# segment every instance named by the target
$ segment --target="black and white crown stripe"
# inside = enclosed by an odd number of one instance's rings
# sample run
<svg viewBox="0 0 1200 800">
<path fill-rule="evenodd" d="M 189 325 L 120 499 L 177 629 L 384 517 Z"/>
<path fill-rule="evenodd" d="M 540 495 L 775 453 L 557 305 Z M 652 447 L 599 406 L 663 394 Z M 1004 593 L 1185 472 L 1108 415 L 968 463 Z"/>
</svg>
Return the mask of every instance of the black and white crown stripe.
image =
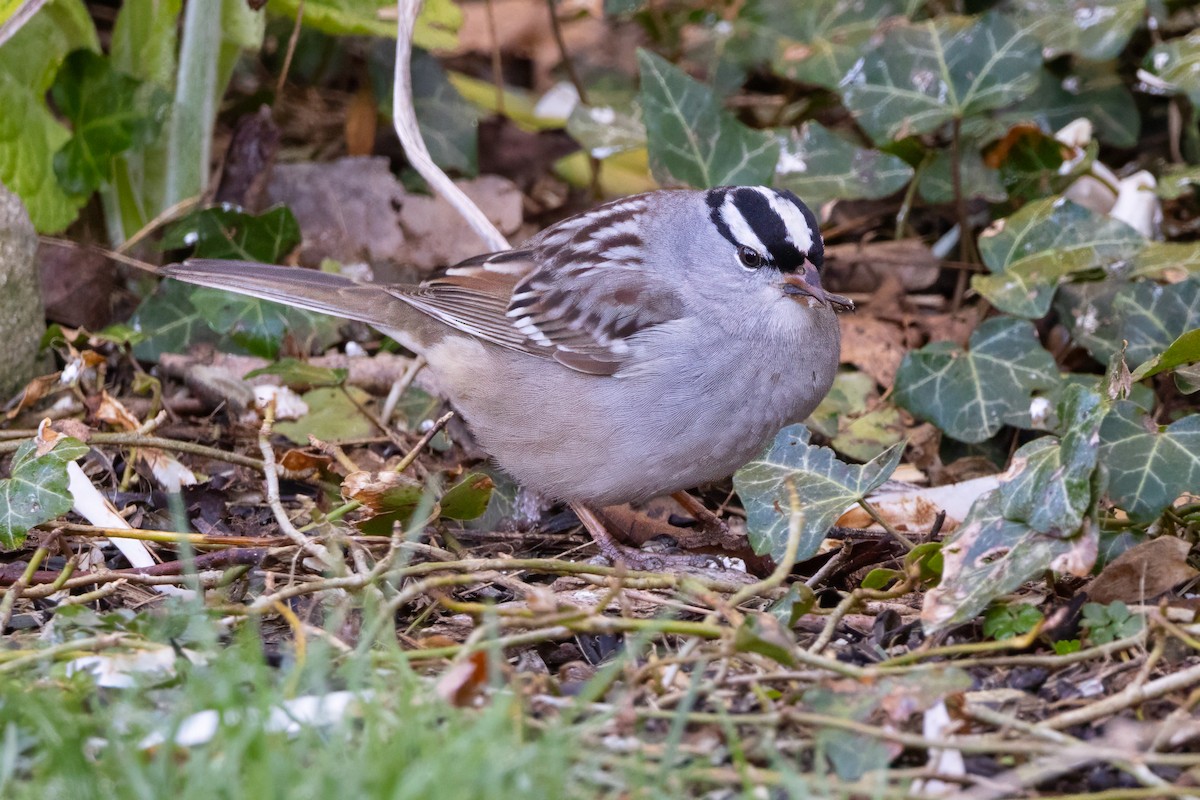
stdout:
<svg viewBox="0 0 1200 800">
<path fill-rule="evenodd" d="M 816 218 L 810 209 L 792 193 L 763 187 L 724 187 L 710 190 L 707 198 L 711 219 L 721 235 L 735 245 L 751 247 L 780 271 L 790 271 L 800 268 L 806 259 L 819 268 L 823 262 L 823 247 Z"/>
</svg>

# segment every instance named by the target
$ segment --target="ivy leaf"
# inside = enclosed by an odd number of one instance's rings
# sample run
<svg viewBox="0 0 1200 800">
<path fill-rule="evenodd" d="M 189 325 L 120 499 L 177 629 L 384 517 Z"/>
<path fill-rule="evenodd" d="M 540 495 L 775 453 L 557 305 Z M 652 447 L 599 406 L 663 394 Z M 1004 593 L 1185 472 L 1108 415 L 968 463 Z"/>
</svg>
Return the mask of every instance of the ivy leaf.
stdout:
<svg viewBox="0 0 1200 800">
<path fill-rule="evenodd" d="M 1154 46 L 1146 56 L 1144 66 L 1148 71 L 1157 76 L 1170 88 L 1180 93 L 1185 93 L 1194 105 L 1200 105 L 1200 31 L 1194 31 L 1186 36 L 1170 40 Z"/>
<path fill-rule="evenodd" d="M 10 477 L 0 481 L 0 546 L 9 549 L 15 548 L 23 543 L 29 529 L 64 514 L 72 508 L 73 500 L 68 488 L 69 480 L 66 465 L 87 454 L 88 446 L 79 440 L 61 435 L 48 452 L 37 453 L 37 441 L 29 441 L 20 445 L 13 458 Z"/>
<path fill-rule="evenodd" d="M 1038 533 L 1023 523 L 1004 518 L 999 491 L 992 491 L 981 496 L 943 547 L 943 580 L 938 586 L 926 593 L 921 616 L 925 630 L 930 634 L 973 618 L 997 598 L 1016 589 L 1028 580 L 1054 567 L 1082 576 L 1089 572 L 1096 556 L 1095 536 L 1090 532 L 1072 539 Z"/>
<path fill-rule="evenodd" d="M 1007 196 L 998 171 L 987 166 L 978 150 L 971 149 L 962 153 L 960 159 L 960 181 L 966 198 L 981 198 L 990 202 L 1003 202 Z M 918 189 L 922 197 L 930 203 L 949 203 L 955 200 L 953 176 L 952 157 L 950 152 L 943 150 L 933 153 L 933 158 L 921 173 L 918 184 Z"/>
<path fill-rule="evenodd" d="M 1200 166 L 1188 164 L 1181 164 L 1167 168 L 1159 176 L 1156 192 L 1157 196 L 1165 200 L 1174 200 L 1184 195 L 1193 193 L 1200 184 Z"/>
<path fill-rule="evenodd" d="M 334 339 L 339 322 L 334 318 L 291 307 L 283 304 L 205 287 L 192 287 L 191 299 L 204 321 L 214 332 L 226 336 L 249 353 L 267 358 L 275 358 L 285 334 L 301 342 L 317 341 L 319 345 L 308 349 L 319 349 Z"/>
<path fill-rule="evenodd" d="M 1113 502 L 1137 521 L 1151 521 L 1186 491 L 1194 491 L 1200 484 L 1200 414 L 1187 416 L 1167 426 L 1153 426 L 1145 414 L 1132 403 L 1123 401 L 1115 404 L 1100 431 L 1102 457 L 1109 470 L 1108 493 Z"/>
<path fill-rule="evenodd" d="M 806 426 L 831 440 L 830 445 L 835 451 L 855 460 L 866 461 L 879 455 L 889 447 L 903 440 L 905 430 L 899 409 L 888 403 L 881 403 L 876 395 L 874 379 L 860 372 L 842 372 L 837 375 L 830 391 L 805 422 Z"/>
<path fill-rule="evenodd" d="M 130 326 L 140 335 L 133 348 L 134 356 L 143 361 L 157 361 L 164 352 L 182 352 L 192 345 L 203 343 L 216 343 L 220 338 L 208 326 L 203 316 L 191 300 L 195 288 L 174 280 L 162 281 L 155 293 L 143 300 L 129 321 Z"/>
<path fill-rule="evenodd" d="M 971 129 L 972 134 L 979 140 L 998 138 L 1013 125 L 1032 121 L 1047 133 L 1057 131 L 1068 123 L 1081 117 L 1092 120 L 1097 140 L 1114 147 L 1129 148 L 1137 144 L 1140 134 L 1141 115 L 1124 78 L 1113 69 L 1091 63 L 1085 72 L 1073 71 L 1062 78 L 1043 68 L 1039 70 L 1037 87 L 1029 96 L 1013 106 L 998 113 L 995 119 L 984 123 L 995 126 L 990 135 Z"/>
<path fill-rule="evenodd" d="M 1098 533 L 1084 521 L 1095 500 L 1093 477 L 1099 456 L 1098 432 L 1105 419 L 1105 409 L 1098 392 L 1079 386 L 1069 388 L 1057 412 L 1066 432 L 1061 440 L 1051 436 L 1036 439 L 1018 449 L 998 488 L 981 496 L 943 546 L 943 573 L 940 585 L 927 593 L 921 617 L 927 631 L 932 632 L 973 617 L 997 598 L 1012 591 L 1031 578 L 1051 568 L 1081 576 L 1090 571 L 1098 552 Z"/>
<path fill-rule="evenodd" d="M 1144 237 L 1124 223 L 1061 198 L 1049 198 L 1028 204 L 1016 213 L 994 225 L 979 238 L 980 254 L 993 275 L 977 275 L 972 280 L 972 287 L 1000 309 L 1011 314 L 1031 318 L 1043 317 L 1049 310 L 1058 282 L 1075 272 L 1111 265 L 1134 256 L 1145 244 Z"/>
<path fill-rule="evenodd" d="M 1144 17 L 1146 0 L 1087 0 L 1066 5 L 1056 0 L 1018 0 L 1014 4 L 1017 18 L 1025 25 L 1027 30 L 1041 41 L 1047 59 L 1069 53 L 1091 61 L 1108 61 L 1120 55 L 1133 33 L 1141 24 Z M 1071 14 L 1069 19 L 1064 19 L 1064 14 Z"/>
<path fill-rule="evenodd" d="M 1028 412 L 1034 393 L 1052 391 L 1060 381 L 1054 359 L 1040 344 L 1031 322 L 1005 317 L 999 317 L 985 321 L 971 334 L 967 352 L 950 342 L 934 342 L 906 355 L 896 375 L 895 403 L 918 417 L 932 422 L 948 435 L 963 442 L 976 443 L 989 439 L 1004 425 Z"/>
<path fill-rule="evenodd" d="M 202 209 L 192 213 L 168 227 L 164 234 L 161 246 L 165 250 L 194 248 L 192 254 L 197 257 L 235 259 L 272 263 L 278 262 L 300 243 L 301 237 L 299 226 L 291 210 L 281 204 L 259 215 L 253 215 L 232 207 L 218 207 Z"/>
<path fill-rule="evenodd" d="M 1099 442 L 1098 433 L 1106 412 L 1097 391 L 1074 384 L 1066 389 L 1058 411 L 1060 426 L 1064 431 L 1061 440 L 1045 436 L 1025 445 L 1014 454 L 1013 462 L 1018 474 L 999 488 L 1001 513 L 1009 520 L 1022 522 L 1036 533 L 1069 537 L 1077 532 L 1092 502 L 1091 478 L 1096 466 Z"/>
<path fill-rule="evenodd" d="M 422 136 L 435 163 L 443 169 L 454 170 L 463 175 L 472 176 L 478 173 L 478 151 L 477 144 L 478 112 L 459 93 L 449 81 L 445 71 L 437 60 L 424 50 L 417 50 L 412 54 L 411 73 L 414 110 Z"/>
<path fill-rule="evenodd" d="M 769 183 L 779 157 L 779 145 L 770 134 L 748 128 L 723 109 L 713 91 L 660 57 L 644 50 L 638 50 L 642 105 L 653 175 L 662 183 L 680 183 L 700 188 L 724 185 L 753 185 Z"/>
<path fill-rule="evenodd" d="M 789 0 L 748 0 L 739 15 L 737 23 L 770 40 L 772 68 L 774 72 L 791 80 L 835 89 L 841 79 L 859 57 L 864 46 L 883 20 L 895 16 L 911 16 L 917 4 L 909 0 L 816 0 L 800 3 Z"/>
<path fill-rule="evenodd" d="M 882 44 L 867 51 L 842 80 L 843 102 L 874 141 L 882 143 L 934 131 L 946 123 L 1012 104 L 1034 91 L 1038 73 L 1030 67 L 1041 62 L 1039 42 L 1003 15 L 992 12 L 977 18 L 943 16 L 917 24 L 898 25 L 884 30 Z"/>
<path fill-rule="evenodd" d="M 798 129 L 784 133 L 779 137 L 781 152 L 775 171 L 776 185 L 793 191 L 815 208 L 833 199 L 870 199 L 886 197 L 906 185 L 913 175 L 913 168 L 897 156 L 859 147 L 835 134 L 817 122 L 806 122 Z"/>
<path fill-rule="evenodd" d="M 777 559 L 781 558 L 786 548 L 791 505 L 786 482 L 792 480 L 801 499 L 801 536 L 797 559 L 803 560 L 815 554 L 825 534 L 843 512 L 883 483 L 896 468 L 904 449 L 903 443 L 893 446 L 868 463 L 860 466 L 846 464 L 838 460 L 830 449 L 809 444 L 810 432 L 802 425 L 792 425 L 780 431 L 768 451 L 735 473 L 734 485 L 746 509 L 750 543 L 757 553 L 768 553 Z"/>
<path fill-rule="evenodd" d="M 1076 341 L 1087 349 L 1096 360 L 1106 364 L 1126 343 L 1125 357 L 1128 364 L 1135 368 L 1162 352 L 1187 331 L 1200 326 L 1200 275 L 1165 287 L 1151 280 L 1115 285 L 1111 281 L 1075 285 L 1065 292 L 1059 305 L 1061 313 Z"/>
<path fill-rule="evenodd" d="M 1200 327 L 1182 334 L 1160 354 L 1141 364 L 1131 375 L 1132 381 L 1139 381 L 1145 378 L 1167 371 L 1172 371 L 1179 367 L 1200 362 Z"/>
<path fill-rule="evenodd" d="M 89 195 L 112 178 L 114 158 L 150 141 L 161 127 L 171 99 L 165 91 L 142 83 L 136 79 L 113 70 L 109 60 L 88 50 L 77 50 L 66 59 L 51 91 L 57 107 L 72 123 L 73 136 L 54 157 L 54 168 L 60 184 L 71 194 Z"/>
<path fill-rule="evenodd" d="M 1180 282 L 1190 275 L 1200 274 L 1200 242 L 1171 242 L 1151 241 L 1135 256 L 1128 274 L 1129 278 L 1142 277 L 1164 279 L 1170 282 Z"/>
</svg>

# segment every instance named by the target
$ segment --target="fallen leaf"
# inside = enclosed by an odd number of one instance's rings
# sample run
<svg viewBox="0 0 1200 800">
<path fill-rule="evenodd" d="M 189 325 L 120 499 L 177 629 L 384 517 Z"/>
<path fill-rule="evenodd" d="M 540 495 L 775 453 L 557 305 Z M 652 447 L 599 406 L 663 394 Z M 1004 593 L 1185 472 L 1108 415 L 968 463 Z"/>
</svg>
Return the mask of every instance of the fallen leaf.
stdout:
<svg viewBox="0 0 1200 800">
<path fill-rule="evenodd" d="M 903 332 L 899 326 L 873 317 L 844 314 L 838 317 L 842 336 L 840 362 L 852 365 L 875 380 L 881 386 L 889 388 L 894 385 L 895 376 L 906 351 Z"/>
<path fill-rule="evenodd" d="M 1165 535 L 1134 546 L 1105 567 L 1085 590 L 1094 602 L 1106 604 L 1119 600 L 1135 604 L 1149 601 L 1178 585 L 1197 576 L 1200 572 L 1188 564 L 1187 560 L 1191 547 L 1187 540 Z"/>
</svg>

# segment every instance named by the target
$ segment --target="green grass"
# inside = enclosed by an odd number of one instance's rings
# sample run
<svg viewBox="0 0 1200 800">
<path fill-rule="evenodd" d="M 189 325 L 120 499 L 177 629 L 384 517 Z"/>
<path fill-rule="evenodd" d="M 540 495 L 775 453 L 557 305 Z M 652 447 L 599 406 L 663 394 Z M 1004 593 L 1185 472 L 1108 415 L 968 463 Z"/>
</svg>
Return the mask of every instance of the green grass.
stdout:
<svg viewBox="0 0 1200 800">
<path fill-rule="evenodd" d="M 106 649 L 109 654 L 137 652 L 136 643 L 166 645 L 201 656 L 198 663 L 177 656 L 173 674 L 137 673 L 135 688 L 102 688 L 89 673 L 67 674 L 66 663 L 45 656 L 14 669 L 11 650 L 0 649 L 0 798 L 7 800 L 242 800 L 418 800 L 424 798 L 550 800 L 577 798 L 761 798 L 760 772 L 747 772 L 745 751 L 755 749 L 757 763 L 773 771 L 771 797 L 844 797 L 819 776 L 801 776 L 795 756 L 773 751 L 769 731 L 738 730 L 732 725 L 707 725 L 701 735 L 683 718 L 691 704 L 685 699 L 674 718 L 621 723 L 619 711 L 547 712 L 499 666 L 490 671 L 499 679 L 479 708 L 457 708 L 439 699 L 434 687 L 443 665 L 426 675 L 413 670 L 395 645 L 335 658 L 319 638 L 309 638 L 302 664 L 291 647 L 272 644 L 276 633 L 247 622 L 231 634 L 219 624 L 217 613 L 186 602 L 170 602 L 135 613 L 127 610 L 101 615 L 79 607 L 58 609 L 52 641 L 18 640 L 24 651 L 86 637 L 117 633 L 129 637 L 126 643 Z M 338 723 L 282 733 L 269 725 L 270 714 L 291 698 L 345 690 L 360 692 L 366 700 Z M 219 730 L 207 745 L 146 747 L 147 737 L 171 742 L 184 719 L 210 709 L 220 714 Z M 610 708 L 621 708 L 622 687 L 603 679 Z M 608 735 L 624 741 L 626 747 L 604 747 Z"/>
<path fill-rule="evenodd" d="M 268 667 L 256 634 L 249 630 L 226 645 L 206 649 L 211 660 L 201 666 L 179 661 L 177 677 L 131 689 L 98 688 L 90 675 L 67 676 L 61 663 L 0 678 L 0 796 L 12 800 L 38 799 L 140 798 L 147 800 L 317 798 L 560 798 L 596 796 L 600 788 L 579 779 L 587 751 L 579 742 L 579 731 L 552 724 L 545 732 L 534 729 L 512 695 L 502 691 L 481 709 L 457 709 L 440 702 L 429 681 L 402 667 L 378 670 L 357 678 L 332 669 L 322 653 L 310 651 L 307 666 Z M 291 736 L 268 729 L 268 711 L 293 694 L 319 693 L 340 688 L 367 689 L 373 694 L 357 714 L 332 727 L 305 727 Z M 212 743 L 186 749 L 171 745 L 145 750 L 143 740 L 150 734 L 170 735 L 188 715 L 208 709 L 221 711 L 222 723 Z"/>
</svg>

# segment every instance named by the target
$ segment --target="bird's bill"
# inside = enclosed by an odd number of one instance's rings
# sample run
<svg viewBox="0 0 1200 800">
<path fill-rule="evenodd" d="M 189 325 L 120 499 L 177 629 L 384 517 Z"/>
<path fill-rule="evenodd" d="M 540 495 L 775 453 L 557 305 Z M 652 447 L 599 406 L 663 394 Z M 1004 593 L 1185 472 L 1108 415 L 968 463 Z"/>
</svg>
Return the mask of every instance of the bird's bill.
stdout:
<svg viewBox="0 0 1200 800">
<path fill-rule="evenodd" d="M 820 275 L 812 264 L 805 264 L 803 269 L 784 275 L 782 283 L 783 293 L 797 299 L 804 297 L 812 298 L 822 305 L 837 306 L 844 310 L 854 310 L 854 304 L 850 299 L 843 296 L 825 291 L 820 282 Z"/>
</svg>

